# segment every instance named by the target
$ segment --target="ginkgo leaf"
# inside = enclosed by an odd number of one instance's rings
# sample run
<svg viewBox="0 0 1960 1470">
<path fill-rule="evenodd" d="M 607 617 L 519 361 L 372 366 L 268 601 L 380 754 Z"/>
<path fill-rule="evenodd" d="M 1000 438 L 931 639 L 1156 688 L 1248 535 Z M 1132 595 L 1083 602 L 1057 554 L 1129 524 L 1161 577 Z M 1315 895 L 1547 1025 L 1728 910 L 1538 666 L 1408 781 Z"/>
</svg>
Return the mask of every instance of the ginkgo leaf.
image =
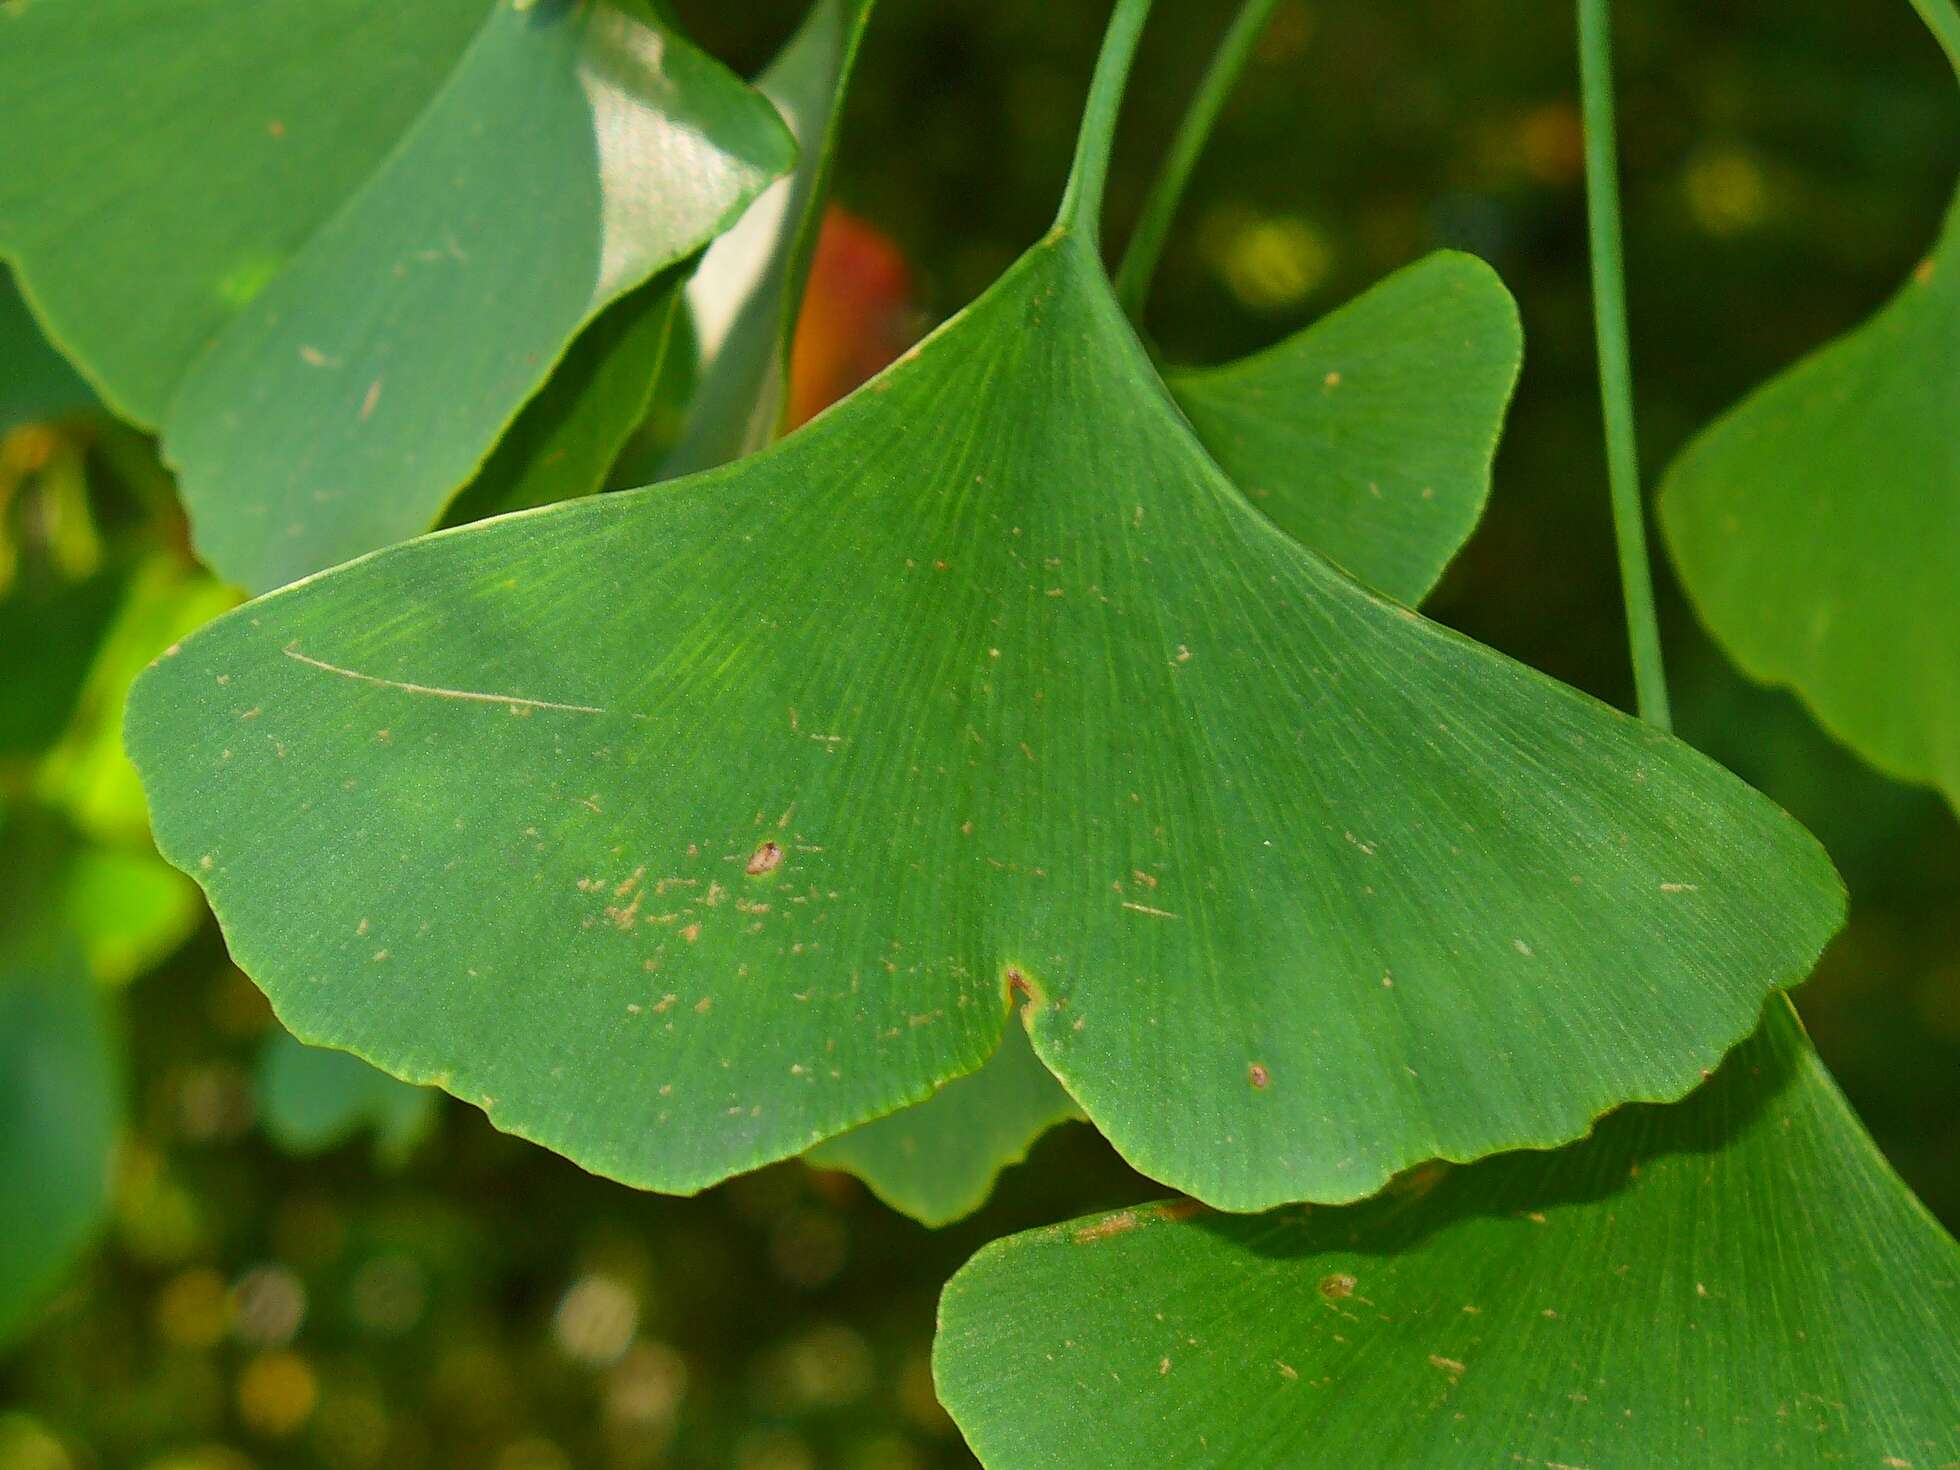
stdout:
<svg viewBox="0 0 1960 1470">
<path fill-rule="evenodd" d="M 711 245 L 686 291 L 704 361 L 681 441 L 671 449 L 659 473 L 672 477 L 715 466 L 757 451 L 778 437 L 785 413 L 790 347 L 824 209 L 846 92 L 873 0 L 816 0 L 800 28 L 756 81 L 757 89 L 777 107 L 801 147 L 796 172 L 770 186 L 741 220 Z"/>
<path fill-rule="evenodd" d="M 1052 1126 L 1083 1115 L 1031 1049 L 1025 1035 L 1010 1027 L 995 1055 L 977 1071 L 946 1084 L 928 1100 L 843 1133 L 807 1152 L 806 1161 L 819 1168 L 842 1169 L 860 1177 L 885 1204 L 931 1227 L 951 1223 L 982 1206 L 1002 1169 L 1025 1158 L 1032 1144 Z"/>
<path fill-rule="evenodd" d="M 1078 1221 L 992 1243 L 950 1281 L 942 1301 L 934 1369 L 940 1396 L 989 1470 L 1073 1470 L 1086 1465 L 1177 1465 L 1183 1470 L 1373 1466 L 1439 1470 L 1514 1464 L 1640 1470 L 1658 1466 L 1945 1466 L 1960 1449 L 1960 1250 L 1883 1163 L 1782 1003 L 1773 1000 L 1764 1028 L 1694 1097 L 1670 1108 L 1633 1107 L 1604 1121 L 1593 1139 L 1547 1155 L 1520 1154 L 1409 1181 L 1380 1199 L 1344 1210 L 1292 1209 L 1254 1218 L 1206 1215 L 1186 1201 Z"/>
<path fill-rule="evenodd" d="M 703 246 L 791 161 L 793 147 L 769 104 L 639 5 L 496 0 L 457 56 L 454 3 L 431 6 L 429 18 L 374 24 L 369 0 L 303 6 L 230 0 L 187 17 L 158 0 L 56 1 L 23 7 L 1 52 L 0 76 L 35 164 L 0 188 L 0 241 L 55 334 L 139 419 L 160 423 L 201 550 L 225 577 L 260 589 L 426 529 L 477 467 L 580 329 L 612 301 Z M 387 134 L 365 119 L 338 143 L 346 116 L 375 85 L 400 82 L 392 50 L 404 25 L 420 55 L 454 59 L 437 86 L 420 71 L 401 89 L 424 100 L 411 114 L 391 95 Z M 114 327 L 137 340 L 117 343 L 98 314 L 143 262 L 181 297 L 126 310 Z M 310 196 L 305 233 L 260 222 L 299 188 Z M 161 240 L 136 248 L 105 243 L 167 212 Z M 352 33 L 314 50 L 304 40 L 323 27 Z M 166 119 L 130 149 L 133 118 Z M 219 195 L 210 223 L 181 202 Z M 103 94 L 134 98 L 101 125 Z M 129 320 L 162 317 L 155 333 L 128 333 Z M 148 177 L 137 172 L 167 148 L 171 161 Z"/>
<path fill-rule="evenodd" d="M 1492 461 L 1521 359 L 1521 329 L 1515 304 L 1492 269 L 1474 256 L 1441 251 L 1391 276 L 1346 306 L 1263 352 L 1218 368 L 1170 372 L 1167 383 L 1204 444 L 1231 478 L 1277 525 L 1378 591 L 1411 605 L 1421 602 L 1475 526 L 1488 494 Z"/>
<path fill-rule="evenodd" d="M 1794 687 L 1828 729 L 1885 773 L 1937 786 L 1960 805 L 1960 441 L 1960 207 L 1956 206 L 1933 253 L 1879 315 L 1764 386 L 1693 441 L 1664 481 L 1658 508 L 1669 550 L 1696 610 L 1728 654 L 1754 679 Z"/>
<path fill-rule="evenodd" d="M 690 1191 L 921 1099 L 992 1055 L 1015 996 L 1040 1056 L 1117 1148 L 1143 1171 L 1230 1209 L 1365 1195 L 1413 1161 L 1568 1141 L 1616 1102 L 1682 1095 L 1753 1025 L 1768 990 L 1801 979 L 1842 914 L 1842 890 L 1821 848 L 1779 809 L 1685 746 L 1362 589 L 1253 510 L 1190 433 L 1113 299 L 1092 229 L 1122 71 L 1140 12 L 1123 0 L 1058 226 L 972 305 L 869 386 L 763 454 L 677 483 L 530 512 L 397 546 L 269 596 L 207 627 L 138 682 L 127 729 L 165 855 L 203 882 L 238 959 L 301 1038 L 346 1047 L 407 1080 L 435 1082 L 592 1170 L 661 1190 Z"/>
</svg>

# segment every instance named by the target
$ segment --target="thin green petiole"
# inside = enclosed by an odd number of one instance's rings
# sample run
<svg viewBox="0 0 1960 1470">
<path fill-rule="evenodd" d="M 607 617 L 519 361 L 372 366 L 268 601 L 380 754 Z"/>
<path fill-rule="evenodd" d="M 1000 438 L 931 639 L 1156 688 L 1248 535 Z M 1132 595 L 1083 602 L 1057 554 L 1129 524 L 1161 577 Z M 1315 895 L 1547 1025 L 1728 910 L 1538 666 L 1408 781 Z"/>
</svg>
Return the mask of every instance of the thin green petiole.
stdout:
<svg viewBox="0 0 1960 1470">
<path fill-rule="evenodd" d="M 1152 0 L 1117 0 L 1099 55 L 1085 108 L 1066 189 L 1057 215 L 1056 228 L 1077 234 L 1093 252 L 1100 252 L 1100 220 L 1117 119 L 1127 78 Z"/>
<path fill-rule="evenodd" d="M 1138 323 L 1172 222 L 1196 163 L 1237 80 L 1250 59 L 1256 43 L 1279 0 L 1246 0 L 1220 43 L 1174 135 L 1164 162 L 1152 183 L 1115 277 L 1115 292 L 1130 321 Z"/>
<path fill-rule="evenodd" d="M 1639 473 L 1628 340 L 1610 40 L 1610 0 L 1577 0 L 1578 31 L 1592 284 L 1609 483 L 1638 709 L 1642 719 L 1665 730 L 1672 726 L 1656 612 Z"/>
</svg>

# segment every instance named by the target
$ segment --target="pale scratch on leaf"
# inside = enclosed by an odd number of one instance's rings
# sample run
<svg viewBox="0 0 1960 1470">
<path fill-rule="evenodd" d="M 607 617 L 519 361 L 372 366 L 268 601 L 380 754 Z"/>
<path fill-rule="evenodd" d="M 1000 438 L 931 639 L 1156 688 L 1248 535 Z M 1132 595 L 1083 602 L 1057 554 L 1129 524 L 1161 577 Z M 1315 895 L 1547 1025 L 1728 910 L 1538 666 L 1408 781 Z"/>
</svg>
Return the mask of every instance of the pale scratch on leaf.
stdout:
<svg viewBox="0 0 1960 1470">
<path fill-rule="evenodd" d="M 438 687 L 391 679 L 354 670 L 314 658 L 289 645 L 281 651 L 287 657 L 311 667 L 357 681 L 410 694 L 453 699 L 527 709 L 538 709 L 603 716 L 611 712 L 600 707 L 535 699 L 521 696 Z"/>
<path fill-rule="evenodd" d="M 1179 915 L 1162 909 L 1130 901 L 1124 901 L 1120 904 L 1122 908 L 1150 916 L 1169 919 L 1178 919 Z"/>
</svg>

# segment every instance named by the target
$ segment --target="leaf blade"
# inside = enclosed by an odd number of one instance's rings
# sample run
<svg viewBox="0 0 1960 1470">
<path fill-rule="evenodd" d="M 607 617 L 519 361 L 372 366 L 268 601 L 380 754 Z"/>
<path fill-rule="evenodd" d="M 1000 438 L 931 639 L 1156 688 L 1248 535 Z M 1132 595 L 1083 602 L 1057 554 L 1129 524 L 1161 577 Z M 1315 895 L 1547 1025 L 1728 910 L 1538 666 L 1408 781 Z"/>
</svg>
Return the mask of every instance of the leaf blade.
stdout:
<svg viewBox="0 0 1960 1470">
<path fill-rule="evenodd" d="M 423 539 L 282 592 L 203 632 L 137 686 L 127 737 L 152 793 L 161 850 L 203 882 L 238 957 L 302 1038 L 347 1046 L 408 1080 L 435 1081 L 600 1173 L 685 1192 L 891 1111 L 993 1054 L 1011 988 L 1031 995 L 1034 1047 L 1115 1145 L 1143 1170 L 1228 1207 L 1363 1196 L 1408 1163 L 1567 1140 L 1618 1101 L 1682 1094 L 1753 1024 L 1766 990 L 1800 980 L 1842 913 L 1842 889 L 1817 845 L 1774 807 L 1686 747 L 1364 592 L 1258 516 L 1189 435 L 1078 238 L 1062 233 L 1031 252 L 989 293 L 883 377 L 762 456 L 690 480 Z M 559 983 L 546 994 L 512 958 L 542 942 Z M 347 854 L 323 888 L 311 853 Z M 299 888 L 316 895 L 303 924 L 288 919 Z M 397 893 L 412 860 L 421 896 Z"/>
</svg>

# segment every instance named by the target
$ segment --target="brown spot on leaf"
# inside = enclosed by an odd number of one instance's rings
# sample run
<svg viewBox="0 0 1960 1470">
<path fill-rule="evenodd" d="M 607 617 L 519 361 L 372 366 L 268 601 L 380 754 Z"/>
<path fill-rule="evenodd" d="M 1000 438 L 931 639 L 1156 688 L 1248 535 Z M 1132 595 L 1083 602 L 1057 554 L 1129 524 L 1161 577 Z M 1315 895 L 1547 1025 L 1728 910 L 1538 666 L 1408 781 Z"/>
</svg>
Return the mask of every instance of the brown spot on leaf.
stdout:
<svg viewBox="0 0 1960 1470">
<path fill-rule="evenodd" d="M 1353 1296 L 1358 1284 L 1356 1276 L 1345 1273 L 1333 1273 L 1321 1280 L 1318 1287 L 1321 1295 L 1330 1300 L 1340 1300 Z"/>
<path fill-rule="evenodd" d="M 1270 1072 L 1263 1064 L 1255 1062 L 1249 1066 L 1249 1078 L 1253 1087 L 1262 1090 L 1270 1085 Z"/>
<path fill-rule="evenodd" d="M 783 860 L 784 854 L 782 847 L 773 840 L 765 840 L 755 851 L 745 865 L 745 872 L 751 876 L 758 876 L 769 873 L 779 867 Z"/>
</svg>

